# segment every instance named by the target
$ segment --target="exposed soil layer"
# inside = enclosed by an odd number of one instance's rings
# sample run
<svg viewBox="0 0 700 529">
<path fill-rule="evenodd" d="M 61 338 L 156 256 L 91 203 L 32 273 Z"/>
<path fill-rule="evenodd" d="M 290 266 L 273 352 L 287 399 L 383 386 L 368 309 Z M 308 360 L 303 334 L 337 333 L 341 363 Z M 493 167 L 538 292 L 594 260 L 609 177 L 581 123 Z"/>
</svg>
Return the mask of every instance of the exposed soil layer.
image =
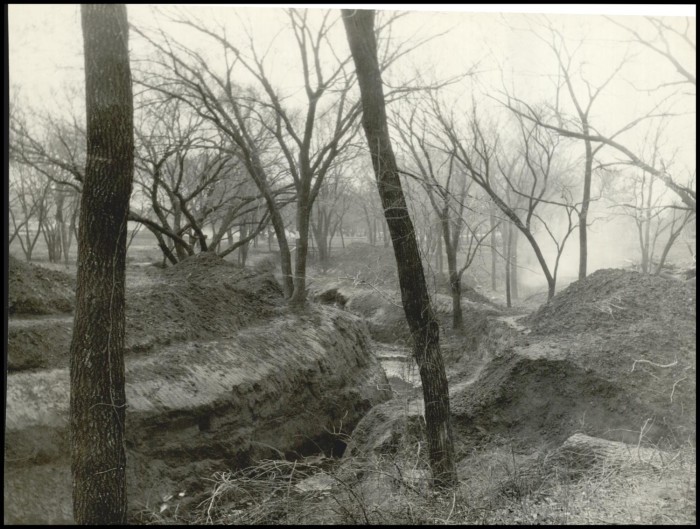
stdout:
<svg viewBox="0 0 700 529">
<path fill-rule="evenodd" d="M 533 331 L 528 335 L 514 331 L 510 346 L 493 348 L 495 356 L 474 383 L 466 387 L 453 398 L 453 411 L 457 418 L 456 425 L 463 435 L 499 435 L 516 439 L 524 444 L 559 443 L 576 432 L 612 440 L 662 442 L 677 446 L 695 438 L 696 420 L 695 356 L 696 352 L 695 289 L 684 282 L 619 270 L 599 270 L 584 280 L 573 283 L 528 319 Z"/>
<path fill-rule="evenodd" d="M 388 381 L 372 352 L 366 325 L 357 317 L 329 307 L 312 307 L 291 312 L 284 309 L 280 290 L 272 275 L 238 267 L 209 254 L 184 261 L 167 271 L 151 267 L 131 269 L 127 277 L 127 445 L 129 505 L 134 516 L 139 509 L 152 509 L 165 495 L 186 491 L 184 502 L 199 502 L 214 471 L 238 468 L 260 458 L 305 456 L 320 449 L 339 454 L 345 446 L 341 440 L 372 406 L 391 397 Z M 11 318 L 10 357 L 22 359 L 8 378 L 5 465 L 5 523 L 67 523 L 71 521 L 68 421 L 69 376 L 67 367 L 72 315 Z M 61 489 L 47 501 L 37 500 L 35 492 L 43 474 L 51 489 Z M 64 341 L 65 351 L 55 352 L 58 341 Z"/>
<path fill-rule="evenodd" d="M 27 315 L 43 315 L 64 313 L 73 311 L 75 306 L 75 279 L 69 275 L 62 272 L 50 270 L 18 259 L 10 255 L 8 263 L 8 309 L 10 315 L 22 314 Z"/>
</svg>

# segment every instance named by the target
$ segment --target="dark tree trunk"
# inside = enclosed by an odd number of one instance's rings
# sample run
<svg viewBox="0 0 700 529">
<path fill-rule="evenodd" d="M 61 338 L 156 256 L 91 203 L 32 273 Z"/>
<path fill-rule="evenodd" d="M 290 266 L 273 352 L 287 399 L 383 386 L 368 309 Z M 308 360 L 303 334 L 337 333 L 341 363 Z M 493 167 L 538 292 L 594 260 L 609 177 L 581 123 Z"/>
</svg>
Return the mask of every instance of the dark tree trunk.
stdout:
<svg viewBox="0 0 700 529">
<path fill-rule="evenodd" d="M 80 213 L 76 307 L 70 354 L 70 436 L 73 489 L 73 515 L 78 524 L 125 524 L 127 509 L 124 434 L 125 413 L 124 342 L 125 318 L 124 306 L 127 217 L 133 178 L 133 105 L 128 50 L 128 27 L 126 6 L 122 4 L 82 4 L 81 8 L 86 76 L 87 159 Z"/>
<path fill-rule="evenodd" d="M 434 315 L 429 297 L 414 227 L 408 212 L 388 131 L 381 76 L 378 64 L 374 25 L 375 12 L 371 10 L 343 10 L 343 20 L 354 61 L 361 93 L 363 112 L 362 120 L 396 259 L 404 311 L 414 342 L 414 351 L 422 382 L 429 456 L 434 483 L 438 486 L 456 487 L 457 480 L 447 380 L 439 342 L 439 327 Z"/>
<path fill-rule="evenodd" d="M 490 250 L 491 258 L 491 289 L 496 292 L 497 288 L 497 262 L 496 239 L 496 219 L 493 213 L 489 215 L 490 229 L 490 242 L 491 252 Z M 495 207 L 492 204 L 491 208 Z"/>
<path fill-rule="evenodd" d="M 513 300 L 519 299 L 518 278 L 518 244 L 519 230 L 513 229 L 511 233 L 510 255 L 509 258 L 511 266 L 510 269 L 510 284 L 511 296 Z"/>
<path fill-rule="evenodd" d="M 504 261 L 505 283 L 506 305 L 509 309 L 512 305 L 511 290 L 511 271 L 510 252 L 511 244 L 510 244 L 512 233 L 512 225 L 509 223 L 506 230 L 503 233 L 502 243 L 503 249 Z"/>
<path fill-rule="evenodd" d="M 310 213 L 310 203 L 308 190 L 304 190 L 298 197 L 297 229 L 300 237 L 297 239 L 293 285 L 293 292 L 289 302 L 295 305 L 303 305 L 306 300 L 306 270 L 309 241 Z"/>
<path fill-rule="evenodd" d="M 581 207 L 579 214 L 579 279 L 584 279 L 587 274 L 587 218 L 590 202 L 590 198 L 592 175 L 593 154 L 591 140 L 585 140 L 585 151 L 586 153 L 584 179 L 583 196 Z M 584 134 L 589 135 L 589 130 L 587 122 L 584 122 Z"/>
</svg>

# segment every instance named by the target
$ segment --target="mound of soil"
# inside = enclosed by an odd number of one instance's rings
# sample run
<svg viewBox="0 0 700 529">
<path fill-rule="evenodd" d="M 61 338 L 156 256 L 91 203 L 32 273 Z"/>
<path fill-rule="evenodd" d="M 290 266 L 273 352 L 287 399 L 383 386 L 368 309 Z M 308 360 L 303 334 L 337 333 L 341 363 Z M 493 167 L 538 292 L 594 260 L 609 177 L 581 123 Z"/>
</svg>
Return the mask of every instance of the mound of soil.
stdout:
<svg viewBox="0 0 700 529">
<path fill-rule="evenodd" d="M 151 351 L 154 346 L 189 340 L 232 336 L 242 328 L 265 319 L 275 314 L 283 299 L 282 291 L 271 272 L 257 272 L 229 262 L 213 254 L 205 253 L 187 259 L 175 266 L 164 270 L 156 268 L 141 269 L 134 276 L 134 269 L 127 269 L 126 312 L 126 355 Z M 9 328 L 8 369 L 15 370 L 67 367 L 73 322 L 72 317 L 68 315 L 54 318 L 11 318 Z M 48 291 L 52 292 L 69 280 L 60 273 L 41 269 L 36 272 L 42 277 L 50 278 Z M 27 275 L 26 268 L 15 267 L 19 283 L 27 284 L 33 276 Z"/>
<path fill-rule="evenodd" d="M 619 269 L 604 269 L 595 272 L 583 279 L 571 284 L 532 315 L 527 322 L 535 334 L 559 334 L 563 332 L 601 332 L 607 329 L 614 329 L 631 322 L 638 322 L 644 320 L 661 320 L 665 322 L 683 321 L 695 318 L 695 288 L 681 281 Z"/>
<path fill-rule="evenodd" d="M 571 285 L 530 317 L 531 335 L 520 334 L 509 348 L 496 351 L 496 357 L 488 363 L 477 380 L 456 394 L 453 404 L 458 429 L 464 434 L 498 434 L 529 442 L 561 442 L 572 434 L 581 433 L 611 440 L 637 443 L 641 439 L 656 443 L 664 441 L 676 446 L 695 438 L 696 388 L 695 384 L 696 352 L 695 289 L 683 282 L 621 270 L 601 270 Z"/>
<path fill-rule="evenodd" d="M 22 261 L 10 255 L 8 265 L 8 290 L 9 314 L 43 315 L 65 313 L 73 311 L 75 306 L 75 280 L 64 272 L 49 270 L 40 266 Z"/>
<path fill-rule="evenodd" d="M 244 327 L 272 315 L 283 299 L 282 292 L 272 273 L 259 273 L 224 260 L 212 253 L 203 253 L 189 258 L 170 268 L 161 271 L 156 281 L 137 291 L 129 292 L 127 296 L 126 319 L 127 348 L 137 351 L 146 350 L 154 345 L 186 340 L 214 337 L 229 336 Z"/>
<path fill-rule="evenodd" d="M 145 502 L 147 510 L 157 509 L 165 495 L 186 491 L 188 499 L 204 491 L 213 472 L 240 468 L 260 459 L 304 456 L 320 448 L 341 453 L 350 430 L 371 407 L 390 398 L 386 376 L 374 356 L 365 326 L 358 318 L 329 307 L 311 307 L 305 311 L 287 312 L 250 326 L 225 339 L 172 344 L 149 355 L 129 358 L 126 363 L 126 437 L 129 502 L 132 512 Z M 70 492 L 69 427 L 69 383 L 68 368 L 9 375 L 7 384 L 6 457 L 4 522 L 71 523 Z M 40 472 L 47 472 L 46 481 L 58 490 L 46 489 L 50 501 L 36 501 L 35 486 Z M 207 498 L 198 496 L 195 506 Z"/>
</svg>

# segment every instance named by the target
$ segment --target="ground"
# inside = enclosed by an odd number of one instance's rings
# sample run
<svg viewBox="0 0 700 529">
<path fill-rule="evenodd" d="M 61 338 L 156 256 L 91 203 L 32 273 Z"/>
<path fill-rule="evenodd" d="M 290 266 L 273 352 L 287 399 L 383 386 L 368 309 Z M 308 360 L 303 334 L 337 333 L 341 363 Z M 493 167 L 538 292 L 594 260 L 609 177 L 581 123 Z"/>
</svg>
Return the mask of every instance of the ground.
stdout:
<svg viewBox="0 0 700 529">
<path fill-rule="evenodd" d="M 520 524 L 695 523 L 695 282 L 674 278 L 645 276 L 632 271 L 599 270 L 563 289 L 547 303 L 535 296 L 510 311 L 497 302 L 497 294 L 465 288 L 465 328 L 451 329 L 447 284 L 434 280 L 431 293 L 441 324 L 441 337 L 450 383 L 459 458 L 460 487 L 449 495 L 435 494 L 426 484 L 427 470 L 416 387 L 406 375 L 396 376 L 394 403 L 370 413 L 364 427 L 356 432 L 354 456 L 337 461 L 322 457 L 262 462 L 250 470 L 222 469 L 208 485 L 208 501 L 198 507 L 187 501 L 189 491 L 174 491 L 140 513 L 139 523 L 515 523 Z M 281 309 L 280 290 L 271 277 L 202 256 L 166 270 L 131 262 L 127 271 L 127 288 L 133 301 L 127 304 L 128 354 L 141 355 L 177 339 L 227 337 L 250 321 L 260 321 Z M 356 244 L 335 251 L 331 264 L 310 268 L 310 296 L 319 302 L 335 304 L 366 318 L 380 357 L 411 369 L 400 357 L 409 352 L 409 341 L 397 293 L 395 267 L 390 249 Z M 10 369 L 25 370 L 67 366 L 67 357 L 53 354 L 55 344 L 69 342 L 74 274 L 54 272 L 10 260 L 11 341 Z M 660 451 L 662 464 L 622 465 L 612 459 L 572 476 L 564 468 L 543 465 L 570 436 L 580 433 Z M 209 280 L 223 265 L 238 273 L 237 287 L 223 279 Z M 253 252 L 253 261 L 265 268 L 265 254 Z M 380 429 L 398 418 L 399 422 L 385 430 Z"/>
</svg>

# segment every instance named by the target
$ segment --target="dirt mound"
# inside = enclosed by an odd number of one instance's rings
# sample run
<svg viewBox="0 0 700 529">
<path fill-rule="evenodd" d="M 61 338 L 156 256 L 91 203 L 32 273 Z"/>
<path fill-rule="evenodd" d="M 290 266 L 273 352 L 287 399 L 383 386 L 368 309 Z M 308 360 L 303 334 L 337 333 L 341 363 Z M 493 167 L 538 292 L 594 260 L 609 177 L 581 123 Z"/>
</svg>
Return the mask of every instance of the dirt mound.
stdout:
<svg viewBox="0 0 700 529">
<path fill-rule="evenodd" d="M 154 346 L 189 340 L 231 336 L 244 327 L 261 321 L 273 315 L 283 300 L 281 289 L 271 273 L 259 273 L 226 261 L 213 254 L 200 254 L 185 260 L 173 267 L 166 269 L 149 268 L 139 272 L 148 276 L 137 280 L 127 270 L 126 316 L 126 355 L 150 351 Z M 72 327 L 72 318 L 54 319 L 40 321 L 10 320 L 9 331 L 8 367 L 12 370 L 67 367 Z"/>
<path fill-rule="evenodd" d="M 696 347 L 695 290 L 684 282 L 619 270 L 601 270 L 567 288 L 529 318 L 532 332 L 529 336 L 522 334 L 505 350 L 494 348 L 495 356 L 472 385 L 465 387 L 455 400 L 453 408 L 464 433 L 494 433 L 532 442 L 559 442 L 576 433 L 627 442 L 650 441 L 656 443 L 664 441 L 676 446 L 695 438 L 696 418 Z"/>
<path fill-rule="evenodd" d="M 535 334 L 559 334 L 563 332 L 586 332 L 617 328 L 624 324 L 648 319 L 668 322 L 695 319 L 695 288 L 681 281 L 619 269 L 604 269 L 595 272 L 584 279 L 574 282 L 534 313 L 527 322 Z"/>
<path fill-rule="evenodd" d="M 341 449 L 353 426 L 372 406 L 389 399 L 388 381 L 373 353 L 365 325 L 357 318 L 332 308 L 313 307 L 308 310 L 282 314 L 244 329 L 227 339 L 181 343 L 163 347 L 153 354 L 126 360 L 126 396 L 128 404 L 126 418 L 127 474 L 131 510 L 146 502 L 146 506 L 160 505 L 165 494 L 186 491 L 189 498 L 203 488 L 213 472 L 244 467 L 256 459 L 305 455 L 320 448 Z M 5 474 L 5 523 L 21 523 L 35 516 L 38 522 L 70 523 L 70 496 L 62 493 L 70 488 L 68 418 L 69 394 L 68 368 L 11 374 L 7 382 L 6 463 L 13 472 Z M 40 471 L 48 471 L 47 482 L 58 487 L 47 491 L 50 502 L 32 502 L 35 481 Z"/>
<path fill-rule="evenodd" d="M 64 313 L 73 311 L 75 306 L 75 281 L 67 274 L 57 271 L 49 270 L 40 266 L 22 261 L 10 255 L 8 265 L 8 289 L 9 315 L 17 314 L 42 315 Z"/>
<path fill-rule="evenodd" d="M 336 276 L 340 279 L 347 279 L 352 280 L 358 284 L 367 284 L 382 287 L 398 288 L 398 278 L 395 258 L 392 247 L 375 246 L 365 243 L 355 243 L 350 244 L 342 250 L 335 250 L 325 271 L 325 275 Z"/>
</svg>

